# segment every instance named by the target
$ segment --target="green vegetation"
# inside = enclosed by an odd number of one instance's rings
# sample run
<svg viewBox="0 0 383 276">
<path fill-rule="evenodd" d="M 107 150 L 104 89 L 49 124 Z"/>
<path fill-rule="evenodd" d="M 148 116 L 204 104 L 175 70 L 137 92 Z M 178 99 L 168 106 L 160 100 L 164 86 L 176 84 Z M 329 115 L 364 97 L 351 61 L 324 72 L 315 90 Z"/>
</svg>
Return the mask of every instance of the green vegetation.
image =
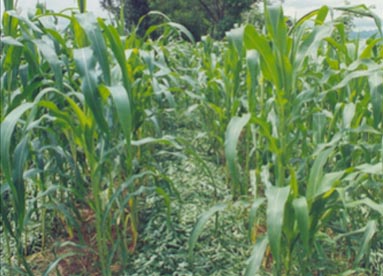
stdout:
<svg viewBox="0 0 383 276">
<path fill-rule="evenodd" d="M 261 1 L 251 0 L 190 0 L 186 1 L 172 0 L 100 0 L 101 5 L 121 19 L 123 15 L 123 20 L 129 28 L 138 24 L 140 17 L 146 15 L 150 10 L 159 11 L 169 16 L 172 20 L 181 24 L 187 28 L 194 36 L 198 40 L 207 33 L 216 38 L 223 38 L 226 31 L 230 30 L 238 20 L 243 12 L 249 10 L 251 5 Z M 147 18 L 139 29 L 146 29 L 149 27 Z M 156 22 L 154 18 L 150 22 Z"/>
<path fill-rule="evenodd" d="M 383 39 L 381 21 L 363 5 L 338 9 L 352 15 L 367 16 L 376 21 L 378 33 L 366 40 L 352 39 L 346 34 L 344 20 L 329 19 L 330 8 L 325 6 L 308 14 L 290 26 L 280 7 L 265 6 L 263 31 L 250 24 L 230 30 L 222 42 L 205 35 L 197 44 L 188 30 L 159 13 L 152 14 L 162 18 L 161 23 L 149 27 L 144 34 L 138 35 L 139 25 L 126 34 L 120 23 L 115 25 L 86 12 L 86 1 L 79 0 L 79 11 L 56 13 L 38 8 L 35 14 L 25 18 L 13 10 L 13 1 L 5 1 L 1 34 L 1 275 L 340 275 L 379 275 L 383 273 L 383 192 Z M 158 40 L 150 39 L 153 32 L 159 33 Z"/>
</svg>

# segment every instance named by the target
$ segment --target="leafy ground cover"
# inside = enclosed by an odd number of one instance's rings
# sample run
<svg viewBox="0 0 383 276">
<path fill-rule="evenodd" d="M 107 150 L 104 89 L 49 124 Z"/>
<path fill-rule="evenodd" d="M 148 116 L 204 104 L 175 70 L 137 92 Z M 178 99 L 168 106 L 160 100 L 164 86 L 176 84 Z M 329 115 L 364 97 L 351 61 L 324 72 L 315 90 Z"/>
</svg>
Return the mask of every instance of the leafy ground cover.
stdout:
<svg viewBox="0 0 383 276">
<path fill-rule="evenodd" d="M 79 275 L 345 275 L 378 275 L 382 273 L 383 251 L 382 219 L 383 215 L 383 45 L 380 19 L 363 6 L 336 9 L 360 16 L 370 16 L 377 24 L 377 34 L 367 40 L 349 39 L 342 21 L 330 17 L 331 9 L 326 6 L 312 12 L 289 26 L 281 8 L 265 6 L 265 26 L 261 30 L 249 24 L 229 31 L 224 42 L 205 37 L 196 44 L 187 29 L 155 11 L 149 15 L 162 18 L 164 23 L 149 28 L 143 38 L 137 35 L 139 26 L 127 34 L 125 30 L 85 12 L 52 13 L 41 8 L 35 14 L 24 17 L 13 11 L 9 0 L 2 21 L 1 76 L 1 242 L 1 272 L 5 275 Z M 159 37 L 155 40 L 150 39 L 153 32 Z"/>
</svg>

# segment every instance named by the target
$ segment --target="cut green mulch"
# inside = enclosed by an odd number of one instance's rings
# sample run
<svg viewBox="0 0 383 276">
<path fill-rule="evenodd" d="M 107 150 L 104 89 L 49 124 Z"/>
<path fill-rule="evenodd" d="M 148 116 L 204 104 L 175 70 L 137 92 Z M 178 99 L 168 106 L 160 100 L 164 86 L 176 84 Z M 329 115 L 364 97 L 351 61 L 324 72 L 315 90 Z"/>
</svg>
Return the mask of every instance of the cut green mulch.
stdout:
<svg viewBox="0 0 383 276">
<path fill-rule="evenodd" d="M 218 225 L 215 224 L 215 217 L 209 222 L 201 236 L 195 250 L 192 260 L 188 258 L 188 239 L 199 215 L 217 203 L 213 198 L 214 188 L 209 179 L 194 162 L 186 159 L 175 165 L 171 162 L 167 169 L 167 173 L 174 181 L 180 196 L 180 201 L 174 201 L 172 205 L 171 225 L 167 224 L 165 208 L 160 198 L 154 197 L 146 199 L 147 209 L 141 216 L 144 221 L 144 227 L 141 232 L 141 238 L 136 252 L 131 258 L 129 267 L 124 275 L 240 275 L 246 266 L 245 262 L 251 251 L 251 247 L 245 236 L 246 230 L 245 225 L 246 221 L 245 206 L 240 204 L 229 205 L 228 210 L 218 215 Z M 218 197 L 226 201 L 230 201 L 230 195 L 225 182 L 225 173 L 224 169 L 208 163 L 218 184 L 217 191 Z"/>
</svg>

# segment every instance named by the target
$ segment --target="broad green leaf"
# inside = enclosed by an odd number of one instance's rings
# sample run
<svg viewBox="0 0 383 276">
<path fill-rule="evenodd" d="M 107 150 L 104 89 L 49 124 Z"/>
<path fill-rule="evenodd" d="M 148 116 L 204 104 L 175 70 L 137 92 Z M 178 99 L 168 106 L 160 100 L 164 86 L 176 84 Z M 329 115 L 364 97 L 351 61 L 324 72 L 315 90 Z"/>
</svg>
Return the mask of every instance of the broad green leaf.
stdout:
<svg viewBox="0 0 383 276">
<path fill-rule="evenodd" d="M 373 55 L 373 51 L 376 46 L 380 41 L 381 43 L 381 39 L 375 39 L 371 41 L 370 41 L 367 46 L 360 55 L 359 58 L 359 59 L 363 60 L 364 59 L 370 59 Z"/>
<path fill-rule="evenodd" d="M 144 20 L 146 16 L 157 15 L 164 19 L 165 21 L 170 22 L 171 20 L 166 14 L 161 12 L 162 11 L 151 11 L 146 14 L 147 15 L 142 16 L 139 20 L 139 25 Z"/>
<path fill-rule="evenodd" d="M 279 152 L 279 150 L 277 144 L 277 139 L 274 137 L 272 135 L 269 129 L 269 125 L 267 121 L 266 123 L 266 120 L 262 120 L 261 118 L 253 117 L 251 118 L 251 122 L 256 124 L 260 126 L 261 131 L 262 135 L 266 138 L 269 144 L 270 149 L 273 153 L 278 154 Z"/>
<path fill-rule="evenodd" d="M 6 36 L 1 38 L 1 43 L 6 45 L 10 45 L 14 46 L 23 47 L 23 44 L 16 39 L 10 36 Z M 2 47 L 4 47 L 3 44 Z"/>
<path fill-rule="evenodd" d="M 376 66 L 371 66 L 366 70 L 355 71 L 348 74 L 344 77 L 340 83 L 338 83 L 328 91 L 335 90 L 336 90 L 344 87 L 349 84 L 351 80 L 359 78 L 371 76 L 377 73 L 379 74 L 380 73 L 381 74 L 383 67 L 382 65 L 374 65 Z"/>
<path fill-rule="evenodd" d="M 180 24 L 175 22 L 174 22 L 169 21 L 164 23 L 150 26 L 145 33 L 145 39 L 149 37 L 154 32 L 162 28 L 169 30 L 169 28 L 178 31 L 178 33 L 183 34 L 193 43 L 195 43 L 195 41 L 193 35 L 189 32 L 187 28 Z"/>
<path fill-rule="evenodd" d="M 171 145 L 177 149 L 182 149 L 182 147 L 178 144 L 176 143 L 174 137 L 172 136 L 166 135 L 164 136 L 159 138 L 147 137 L 137 140 L 132 141 L 132 145 L 137 147 L 151 143 L 156 143 L 160 144 Z"/>
<path fill-rule="evenodd" d="M 100 65 L 103 74 L 102 76 L 104 80 L 106 85 L 111 85 L 110 68 L 109 69 L 108 53 L 106 45 L 100 29 L 97 24 L 97 20 L 92 13 L 83 13 L 76 16 L 76 17 L 80 25 L 85 32 L 90 42 L 90 46 L 92 49 Z"/>
<path fill-rule="evenodd" d="M 132 169 L 132 164 L 133 158 L 131 145 L 132 127 L 132 117 L 131 104 L 127 92 L 123 86 L 115 86 L 107 88 L 109 90 L 116 108 L 120 125 L 124 133 L 126 141 L 126 159 L 127 173 L 130 174 Z M 103 87 L 99 88 L 103 90 Z"/>
<path fill-rule="evenodd" d="M 244 27 L 240 27 L 231 30 L 226 33 L 226 35 L 229 41 L 234 44 L 235 47 L 239 56 L 241 57 L 242 55 L 243 43 Z"/>
<path fill-rule="evenodd" d="M 10 46 L 5 53 L 5 58 L 1 60 L 3 61 L 2 66 L 2 72 L 14 70 L 16 70 L 19 68 L 22 58 L 21 59 L 23 50 L 21 47 L 14 46 Z"/>
<path fill-rule="evenodd" d="M 293 67 L 295 71 L 299 71 L 301 69 L 303 62 L 305 58 L 311 55 L 315 55 L 315 54 L 318 49 L 318 48 L 323 41 L 323 39 L 330 36 L 332 32 L 332 25 L 321 25 L 319 26 L 315 26 L 313 30 L 305 37 L 299 45 L 298 48 L 293 66 Z"/>
<path fill-rule="evenodd" d="M 354 266 L 358 265 L 362 259 L 364 257 L 362 256 L 368 255 L 369 248 L 372 240 L 377 230 L 377 221 L 373 220 L 370 220 L 367 224 L 366 228 L 362 241 L 360 248 L 354 262 Z"/>
<path fill-rule="evenodd" d="M 74 36 L 75 37 L 73 39 L 75 43 L 73 44 L 79 48 L 83 48 L 89 46 L 89 42 L 87 38 L 87 36 L 85 32 L 81 27 L 78 21 L 73 18 L 71 20 L 72 23 L 71 26 L 73 30 Z"/>
<path fill-rule="evenodd" d="M 367 197 L 362 199 L 346 203 L 346 206 L 350 208 L 359 206 L 360 205 L 365 205 L 376 211 L 381 215 L 383 216 L 383 203 L 378 204 L 371 199 Z"/>
<path fill-rule="evenodd" d="M 37 47 L 42 55 L 47 61 L 51 67 L 53 72 L 54 72 L 56 85 L 57 89 L 58 89 L 63 92 L 63 76 L 61 66 L 61 62 L 59 59 L 53 44 L 53 41 L 50 41 L 48 37 L 45 35 L 42 39 L 38 39 L 34 40 L 34 42 Z"/>
<path fill-rule="evenodd" d="M 23 173 L 24 173 L 24 166 L 27 160 L 29 153 L 28 147 L 29 137 L 27 134 L 23 139 L 19 142 L 14 151 L 13 162 L 12 178 L 11 189 L 13 193 L 14 200 L 16 211 L 16 220 L 17 232 L 21 235 L 24 226 L 26 197 L 26 192 Z"/>
<path fill-rule="evenodd" d="M 188 243 L 188 250 L 189 260 L 192 260 L 193 255 L 193 251 L 199 237 L 203 230 L 203 229 L 208 221 L 211 217 L 211 216 L 220 211 L 223 211 L 227 206 L 227 204 L 223 203 L 222 203 L 212 207 L 207 211 L 202 214 L 201 214 L 193 228 Z"/>
<path fill-rule="evenodd" d="M 267 236 L 265 236 L 257 240 L 257 242 L 253 248 L 251 256 L 248 261 L 249 262 L 246 268 L 245 274 L 243 275 L 248 276 L 252 276 L 257 275 L 262 264 L 262 260 L 263 260 L 268 243 L 269 242 Z"/>
<path fill-rule="evenodd" d="M 248 71 L 247 84 L 249 88 L 248 90 L 249 112 L 252 113 L 256 111 L 256 89 L 258 85 L 258 71 L 259 69 L 257 52 L 254 50 L 248 50 L 246 54 L 246 58 Z"/>
<path fill-rule="evenodd" d="M 339 132 L 333 136 L 333 137 L 330 142 L 323 144 L 319 144 L 315 151 L 314 151 L 312 155 L 314 156 L 318 155 L 327 148 L 336 146 L 343 137 L 341 133 Z"/>
<path fill-rule="evenodd" d="M 189 40 L 193 43 L 195 43 L 193 35 L 187 30 L 188 29 L 183 26 L 183 25 L 173 22 L 167 22 L 166 24 L 173 28 L 177 29 L 178 30 L 182 33 L 187 36 Z"/>
<path fill-rule="evenodd" d="M 88 48 L 75 49 L 73 53 L 76 66 L 82 78 L 82 85 L 81 87 L 87 104 L 91 110 L 94 117 L 97 123 L 100 128 L 104 133 L 108 133 L 109 131 L 105 118 L 103 114 L 103 109 L 96 78 L 95 67 L 96 61 L 91 48 L 87 47 Z"/>
<path fill-rule="evenodd" d="M 345 173 L 344 171 L 340 171 L 338 172 L 334 172 L 325 174 L 322 178 L 314 196 L 315 197 L 324 194 L 324 198 L 330 196 L 335 189 L 340 180 L 343 176 Z"/>
<path fill-rule="evenodd" d="M 81 107 L 84 103 L 83 95 L 78 92 L 70 93 L 64 93 L 56 89 L 52 88 L 48 88 L 41 91 L 39 95 L 36 99 L 39 103 L 37 104 L 41 107 L 44 107 L 49 109 L 49 110 L 53 111 L 54 115 L 61 118 L 64 118 L 71 127 L 76 127 L 71 120 L 71 115 L 73 114 L 68 114 L 68 110 L 59 110 L 56 104 L 52 101 L 48 101 L 40 100 L 42 98 L 41 96 L 47 93 L 52 92 L 64 98 L 67 102 L 79 121 L 81 130 L 85 130 L 86 126 L 91 124 L 91 118 L 87 117 Z M 79 103 L 72 99 L 70 96 L 75 96 L 79 101 Z"/>
<path fill-rule="evenodd" d="M 17 13 L 16 11 L 12 10 L 13 11 L 9 11 L 8 14 L 18 19 L 20 25 L 24 24 L 29 28 L 25 28 L 25 29 L 29 29 L 39 34 L 43 34 L 43 31 L 33 22 L 27 17 L 25 17 Z"/>
<path fill-rule="evenodd" d="M 296 172 L 293 167 L 289 169 L 290 175 L 290 184 L 289 184 L 292 191 L 292 193 L 294 197 L 298 197 L 299 195 L 299 186 L 297 178 Z"/>
<path fill-rule="evenodd" d="M 300 235 L 306 254 L 308 254 L 311 250 L 309 242 L 310 240 L 309 232 L 310 228 L 310 224 L 309 211 L 307 201 L 305 197 L 301 197 L 293 200 L 293 205 L 297 222 L 298 222 L 298 227 Z"/>
<path fill-rule="evenodd" d="M 140 55 L 147 65 L 151 76 L 155 75 L 154 74 L 155 64 L 155 59 L 154 55 L 155 55 L 154 51 L 142 51 L 142 49 L 139 53 Z"/>
<path fill-rule="evenodd" d="M 266 190 L 267 206 L 267 214 L 266 212 L 267 220 L 267 232 L 272 254 L 276 262 L 278 272 L 282 264 L 282 255 L 281 244 L 283 223 L 284 214 L 285 210 L 285 206 L 289 196 L 290 190 L 290 186 L 282 187 L 269 186 Z"/>
<path fill-rule="evenodd" d="M 12 164 L 10 156 L 10 149 L 12 136 L 16 125 L 22 116 L 27 110 L 31 109 L 35 105 L 32 103 L 25 103 L 20 105 L 9 113 L 1 124 L 0 134 L 1 140 L 1 166 L 6 178 L 9 183 L 11 182 L 11 169 L 10 164 Z"/>
<path fill-rule="evenodd" d="M 79 120 L 81 128 L 81 129 L 85 129 L 86 126 L 91 124 L 91 119 L 86 116 L 86 115 L 77 103 L 72 99 L 68 96 L 65 97 L 65 98 L 74 112 L 77 116 Z M 82 95 L 81 93 L 80 95 Z M 77 96 L 79 96 L 78 94 Z"/>
<path fill-rule="evenodd" d="M 17 35 L 19 23 L 19 20 L 11 15 L 9 12 L 10 11 L 5 11 L 2 15 L 2 29 L 5 36 L 7 36 L 16 37 Z M 12 0 L 6 0 L 9 1 L 14 1 Z"/>
<path fill-rule="evenodd" d="M 74 59 L 76 63 L 77 70 L 78 70 L 81 77 L 87 77 L 87 75 L 90 75 L 90 70 L 94 74 L 95 74 L 94 69 L 96 66 L 96 60 L 94 56 L 93 50 L 89 47 L 85 47 L 87 48 L 75 49 L 74 50 Z"/>
<path fill-rule="evenodd" d="M 350 132 L 353 133 L 365 133 L 381 135 L 381 132 L 378 131 L 374 128 L 368 125 L 364 124 L 356 128 L 351 129 Z"/>
<path fill-rule="evenodd" d="M 322 112 L 318 112 L 313 115 L 313 127 L 312 131 L 314 132 L 314 143 L 317 144 L 323 143 L 324 139 L 325 132 L 326 128 L 326 124 L 327 120 L 326 119 L 326 115 Z"/>
<path fill-rule="evenodd" d="M 325 40 L 326 42 L 340 53 L 347 55 L 347 45 L 338 41 L 332 37 L 326 37 Z M 337 60 L 332 60 L 333 66 L 334 68 L 339 69 L 339 61 Z M 327 59 L 330 63 L 330 58 L 331 57 L 327 56 Z"/>
<path fill-rule="evenodd" d="M 6 11 L 13 10 L 14 8 L 14 0 L 4 0 L 3 3 L 4 3 L 4 7 Z"/>
<path fill-rule="evenodd" d="M 127 143 L 130 144 L 131 137 L 132 133 L 132 121 L 131 104 L 127 92 L 123 86 L 114 86 L 112 87 L 108 87 L 107 89 L 109 90 L 116 108 L 120 125 L 123 130 L 126 140 L 127 138 Z"/>
<path fill-rule="evenodd" d="M 124 86 L 128 94 L 132 110 L 132 114 L 134 114 L 134 103 L 131 90 L 131 85 L 132 80 L 130 78 L 128 71 L 126 62 L 125 49 L 118 32 L 113 26 L 107 26 L 103 21 L 98 21 L 110 45 L 109 46 L 112 51 L 117 62 L 118 63 L 122 73 L 123 82 L 123 86 Z M 133 115 L 132 121 L 134 124 L 135 120 Z"/>
<path fill-rule="evenodd" d="M 277 80 L 278 73 L 277 66 L 277 62 L 275 57 L 270 46 L 270 44 L 266 37 L 258 33 L 254 26 L 250 25 L 246 25 L 244 32 L 244 43 L 247 50 L 253 49 L 257 50 L 260 55 L 261 59 L 262 69 L 264 74 L 266 78 L 272 81 L 277 87 L 281 87 L 278 78 Z"/>
<path fill-rule="evenodd" d="M 363 164 L 356 167 L 357 170 L 363 172 L 363 173 L 379 175 L 383 175 L 383 162 L 378 163 L 374 164 Z"/>
<path fill-rule="evenodd" d="M 226 159 L 232 179 L 233 183 L 232 188 L 233 196 L 235 196 L 238 191 L 241 193 L 245 192 L 241 186 L 241 180 L 240 175 L 237 168 L 237 146 L 240 134 L 245 126 L 248 122 L 250 118 L 250 114 L 247 114 L 242 117 L 233 117 L 230 121 L 225 134 L 225 153 Z"/>
<path fill-rule="evenodd" d="M 85 13 L 86 11 L 87 4 L 87 0 L 77 0 L 79 10 L 81 13 Z"/>
<path fill-rule="evenodd" d="M 356 108 L 354 103 L 349 103 L 347 104 L 346 104 L 343 110 L 343 124 L 344 128 L 349 129 L 351 126 L 352 119 L 354 118 L 355 112 L 355 108 Z"/>
<path fill-rule="evenodd" d="M 378 71 L 374 73 L 371 74 L 368 79 L 371 91 L 371 99 L 373 115 L 374 123 L 374 127 L 378 128 L 380 123 L 382 128 L 383 116 L 383 68 L 382 71 Z"/>
<path fill-rule="evenodd" d="M 319 9 L 318 9 L 311 11 L 300 18 L 299 18 L 290 31 L 290 33 L 294 32 L 307 22 L 307 21 L 315 16 L 316 16 L 316 20 L 315 21 L 317 25 L 322 25 L 325 18 L 326 18 L 328 11 L 329 10 L 327 6 L 323 6 Z"/>
<path fill-rule="evenodd" d="M 318 10 L 317 11 L 317 15 L 315 20 L 315 24 L 318 25 L 322 25 L 327 17 L 329 10 L 328 6 L 325 5 L 323 6 Z"/>
<path fill-rule="evenodd" d="M 46 28 L 45 31 L 50 37 L 52 37 L 55 43 L 59 43 L 62 48 L 64 53 L 66 54 L 70 53 L 70 51 L 67 44 L 66 37 L 61 33 L 60 32 L 53 29 L 50 29 Z"/>
<path fill-rule="evenodd" d="M 333 150 L 334 149 L 330 148 L 328 149 L 323 151 L 319 153 L 317 157 L 310 170 L 310 173 L 307 185 L 306 195 L 307 201 L 311 202 L 317 194 L 320 189 L 320 185 L 322 181 L 323 175 L 324 175 L 323 168 L 330 154 L 331 154 Z"/>
<path fill-rule="evenodd" d="M 283 12 L 281 5 L 275 5 L 269 6 L 265 5 L 265 15 L 266 27 L 268 32 L 271 36 L 271 38 L 277 48 L 280 55 L 285 57 L 287 54 L 287 28 L 284 17 Z"/>
</svg>

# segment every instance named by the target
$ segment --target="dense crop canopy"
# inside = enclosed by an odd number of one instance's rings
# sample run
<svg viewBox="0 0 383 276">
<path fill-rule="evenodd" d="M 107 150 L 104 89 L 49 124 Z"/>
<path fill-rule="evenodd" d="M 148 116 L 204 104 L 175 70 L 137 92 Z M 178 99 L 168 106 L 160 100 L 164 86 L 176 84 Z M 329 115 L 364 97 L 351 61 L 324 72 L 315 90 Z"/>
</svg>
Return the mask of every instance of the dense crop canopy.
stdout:
<svg viewBox="0 0 383 276">
<path fill-rule="evenodd" d="M 369 267 L 370 253 L 382 254 L 383 198 L 383 44 L 380 19 L 363 5 L 336 9 L 374 19 L 378 32 L 368 40 L 350 39 L 342 22 L 329 17 L 331 8 L 325 6 L 308 14 L 290 26 L 280 6 L 264 6 L 265 25 L 262 31 L 249 24 L 227 32 L 225 40 L 217 41 L 207 36 L 197 43 L 186 29 L 157 11 L 146 16 L 161 16 L 165 22 L 151 27 L 140 37 L 135 28 L 128 33 L 86 11 L 86 1 L 79 1 L 80 12 L 54 13 L 39 8 L 34 15 L 22 16 L 13 10 L 13 1 L 5 1 L 1 35 L 1 240 L 6 246 L 1 252 L 1 263 L 9 274 L 47 275 L 56 269 L 67 275 L 85 272 L 106 275 L 125 272 L 131 275 L 254 275 L 258 273 L 281 275 L 352 273 L 381 273 L 376 264 Z M 43 269 L 33 261 L 38 253 L 52 252 Z M 160 35 L 154 42 L 150 37 L 153 31 Z M 223 259 L 231 265 L 222 265 Z"/>
</svg>

